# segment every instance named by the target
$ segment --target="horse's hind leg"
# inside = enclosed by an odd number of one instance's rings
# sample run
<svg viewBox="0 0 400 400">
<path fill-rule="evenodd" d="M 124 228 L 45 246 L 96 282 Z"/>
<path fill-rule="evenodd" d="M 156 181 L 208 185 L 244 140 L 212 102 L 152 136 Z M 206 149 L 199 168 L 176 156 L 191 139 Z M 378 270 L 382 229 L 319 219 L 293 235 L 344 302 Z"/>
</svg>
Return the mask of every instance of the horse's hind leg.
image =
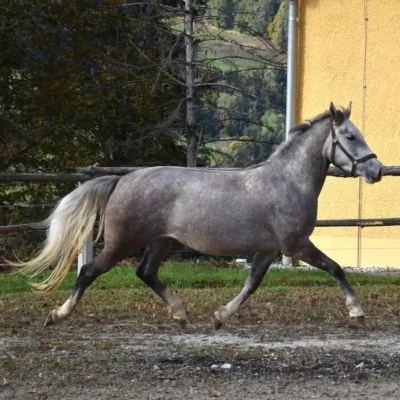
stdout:
<svg viewBox="0 0 400 400">
<path fill-rule="evenodd" d="M 268 254 L 262 253 L 256 253 L 251 268 L 250 273 L 240 294 L 225 306 L 218 311 L 215 312 L 213 318 L 215 330 L 223 326 L 229 317 L 233 315 L 250 295 L 255 292 L 261 283 L 271 263 L 276 258 L 277 252 L 272 252 Z"/>
<path fill-rule="evenodd" d="M 51 311 L 45 322 L 45 326 L 51 325 L 59 322 L 69 317 L 75 309 L 77 304 L 87 288 L 95 279 L 115 266 L 116 263 L 122 259 L 118 254 L 112 251 L 108 251 L 105 247 L 100 253 L 92 262 L 87 264 L 82 267 L 76 282 L 74 290 L 66 302 L 61 306 Z"/>
<path fill-rule="evenodd" d="M 180 299 L 158 279 L 157 273 L 161 262 L 167 253 L 174 239 L 166 238 L 160 238 L 147 245 L 146 248 L 145 253 L 136 271 L 137 276 L 141 279 L 157 294 L 165 301 L 172 313 L 172 317 L 178 321 L 183 328 L 186 328 L 187 322 L 187 316 L 183 305 Z"/>
<path fill-rule="evenodd" d="M 356 295 L 353 289 L 346 278 L 343 269 L 338 264 L 327 256 L 317 248 L 315 246 L 310 240 L 307 240 L 303 246 L 299 248 L 295 256 L 305 262 L 317 268 L 327 272 L 334 278 L 335 278 L 343 290 L 346 302 L 349 312 L 350 319 L 355 322 L 362 322 L 364 319 L 364 312 Z"/>
</svg>

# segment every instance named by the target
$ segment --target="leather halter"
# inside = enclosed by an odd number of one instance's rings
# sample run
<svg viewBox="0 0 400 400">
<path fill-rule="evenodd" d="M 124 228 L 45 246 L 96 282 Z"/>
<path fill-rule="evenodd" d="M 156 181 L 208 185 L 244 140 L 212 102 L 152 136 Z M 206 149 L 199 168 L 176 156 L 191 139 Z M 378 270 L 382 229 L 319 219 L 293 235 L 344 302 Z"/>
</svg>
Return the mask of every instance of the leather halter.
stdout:
<svg viewBox="0 0 400 400">
<path fill-rule="evenodd" d="M 336 146 L 340 148 L 342 151 L 352 163 L 352 167 L 350 175 L 355 178 L 355 170 L 358 164 L 359 164 L 373 158 L 377 158 L 376 154 L 372 153 L 363 157 L 356 159 L 346 150 L 340 142 L 337 137 L 333 126 L 333 122 L 331 122 L 331 130 L 332 142 L 331 157 L 331 161 L 335 166 L 335 154 Z"/>
</svg>

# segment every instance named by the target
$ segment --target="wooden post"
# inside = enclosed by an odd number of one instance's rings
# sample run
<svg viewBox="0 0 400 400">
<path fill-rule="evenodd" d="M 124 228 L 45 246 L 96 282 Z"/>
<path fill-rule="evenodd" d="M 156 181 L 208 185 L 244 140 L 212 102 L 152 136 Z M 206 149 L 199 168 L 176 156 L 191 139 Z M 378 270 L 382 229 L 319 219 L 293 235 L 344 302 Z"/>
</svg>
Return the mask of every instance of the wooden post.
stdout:
<svg viewBox="0 0 400 400">
<path fill-rule="evenodd" d="M 0 173 L 0 184 L 11 182 L 81 182 L 92 179 L 97 176 L 110 174 L 115 175 L 123 175 L 137 170 L 144 169 L 141 167 L 93 167 L 90 175 L 85 171 L 78 173 Z M 355 178 L 336 167 L 329 167 L 327 175 L 330 176 L 345 178 Z M 400 166 L 385 166 L 383 169 L 383 176 L 400 176 Z M 227 171 L 240 170 L 240 168 L 208 168 L 223 171 Z M 81 171 L 84 168 L 76 168 Z"/>
</svg>

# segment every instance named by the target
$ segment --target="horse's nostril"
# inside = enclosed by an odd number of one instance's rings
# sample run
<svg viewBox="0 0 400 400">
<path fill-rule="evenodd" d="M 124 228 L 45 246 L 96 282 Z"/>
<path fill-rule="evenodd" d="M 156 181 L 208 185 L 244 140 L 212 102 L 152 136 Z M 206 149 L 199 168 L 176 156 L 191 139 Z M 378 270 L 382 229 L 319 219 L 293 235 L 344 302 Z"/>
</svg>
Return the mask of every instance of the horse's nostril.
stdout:
<svg viewBox="0 0 400 400">
<path fill-rule="evenodd" d="M 382 166 L 379 170 L 377 176 L 376 174 L 375 182 L 378 182 L 382 180 L 383 174 L 383 169 Z"/>
</svg>

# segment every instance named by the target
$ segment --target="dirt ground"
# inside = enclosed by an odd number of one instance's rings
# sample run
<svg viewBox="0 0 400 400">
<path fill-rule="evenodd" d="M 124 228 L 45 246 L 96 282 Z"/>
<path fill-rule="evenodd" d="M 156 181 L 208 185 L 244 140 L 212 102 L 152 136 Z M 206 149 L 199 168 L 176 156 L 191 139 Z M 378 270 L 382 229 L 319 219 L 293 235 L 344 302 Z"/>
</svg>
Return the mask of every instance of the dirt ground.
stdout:
<svg viewBox="0 0 400 400">
<path fill-rule="evenodd" d="M 210 324 L 191 324 L 186 332 L 179 331 L 172 322 L 166 321 L 165 325 L 154 325 L 127 320 L 105 324 L 94 316 L 84 318 L 77 317 L 57 326 L 42 328 L 40 321 L 22 323 L 16 328 L 10 328 L 0 333 L 0 399 L 188 399 L 313 399 L 399 399 L 400 355 L 399 328 L 381 329 L 367 324 L 356 329 L 334 322 L 289 327 L 271 326 L 264 322 L 243 326 L 237 321 L 215 333 Z"/>
</svg>

